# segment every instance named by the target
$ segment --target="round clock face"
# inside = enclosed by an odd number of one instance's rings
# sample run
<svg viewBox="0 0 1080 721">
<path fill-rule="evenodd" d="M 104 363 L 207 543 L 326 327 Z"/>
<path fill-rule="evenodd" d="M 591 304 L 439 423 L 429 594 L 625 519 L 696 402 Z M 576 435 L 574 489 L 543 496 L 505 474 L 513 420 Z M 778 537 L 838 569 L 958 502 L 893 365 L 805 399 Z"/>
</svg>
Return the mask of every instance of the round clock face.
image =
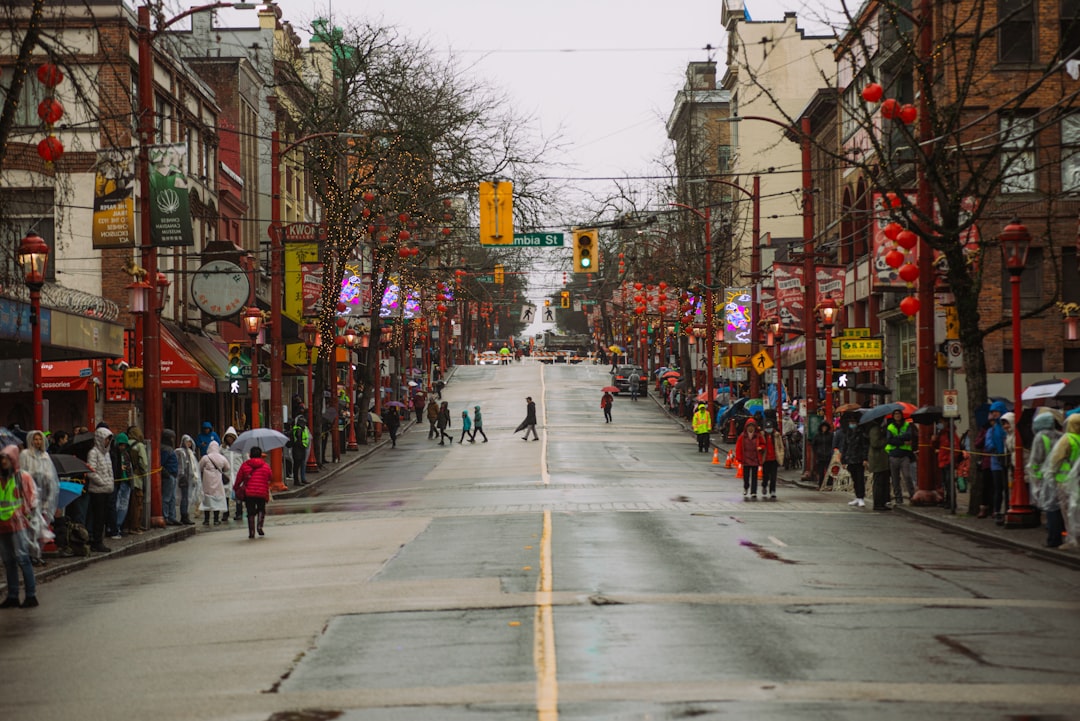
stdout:
<svg viewBox="0 0 1080 721">
<path fill-rule="evenodd" d="M 195 303 L 204 314 L 217 318 L 224 318 L 236 315 L 247 303 L 250 292 L 250 285 L 247 273 L 237 264 L 226 261 L 211 261 L 201 266 L 194 275 L 191 282 L 191 294 Z"/>
</svg>

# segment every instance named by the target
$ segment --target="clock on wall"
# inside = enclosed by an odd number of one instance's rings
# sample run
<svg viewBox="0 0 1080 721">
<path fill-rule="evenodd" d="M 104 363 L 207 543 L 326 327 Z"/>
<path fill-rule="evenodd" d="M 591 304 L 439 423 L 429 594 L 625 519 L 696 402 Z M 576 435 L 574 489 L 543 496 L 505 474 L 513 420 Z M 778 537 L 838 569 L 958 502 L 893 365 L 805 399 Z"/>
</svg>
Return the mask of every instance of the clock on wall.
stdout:
<svg viewBox="0 0 1080 721">
<path fill-rule="evenodd" d="M 247 303 L 251 288 L 247 273 L 237 264 L 227 261 L 218 260 L 205 263 L 195 273 L 191 281 L 191 296 L 197 306 L 205 315 L 216 318 L 224 318 L 236 315 Z"/>
</svg>

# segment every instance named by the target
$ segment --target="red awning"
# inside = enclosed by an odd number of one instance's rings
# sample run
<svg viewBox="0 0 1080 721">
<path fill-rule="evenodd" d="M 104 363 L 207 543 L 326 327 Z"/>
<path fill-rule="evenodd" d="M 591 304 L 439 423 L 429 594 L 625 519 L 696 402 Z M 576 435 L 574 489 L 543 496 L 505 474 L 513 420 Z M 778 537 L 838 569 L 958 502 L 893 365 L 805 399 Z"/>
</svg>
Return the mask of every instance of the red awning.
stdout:
<svg viewBox="0 0 1080 721">
<path fill-rule="evenodd" d="M 94 373 L 92 365 L 93 361 L 83 360 L 42 362 L 42 389 L 46 391 L 85 391 L 90 387 Z"/>
<path fill-rule="evenodd" d="M 196 361 L 166 327 L 161 325 L 161 386 L 164 391 L 198 391 L 212 393 L 216 392 L 216 383 L 206 370 Z"/>
</svg>

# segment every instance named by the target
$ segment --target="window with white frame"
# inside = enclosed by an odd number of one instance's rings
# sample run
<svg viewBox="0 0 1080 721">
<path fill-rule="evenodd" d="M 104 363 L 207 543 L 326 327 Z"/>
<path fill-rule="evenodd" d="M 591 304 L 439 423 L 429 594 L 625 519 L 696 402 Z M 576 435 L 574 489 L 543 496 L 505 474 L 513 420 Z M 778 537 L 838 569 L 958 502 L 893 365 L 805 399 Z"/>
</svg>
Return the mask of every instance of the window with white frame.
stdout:
<svg viewBox="0 0 1080 721">
<path fill-rule="evenodd" d="M 1034 118 L 1025 116 L 1003 116 L 1000 121 L 1001 168 L 1002 172 L 1001 192 L 1010 194 L 1034 192 L 1036 187 L 1035 162 Z"/>
</svg>

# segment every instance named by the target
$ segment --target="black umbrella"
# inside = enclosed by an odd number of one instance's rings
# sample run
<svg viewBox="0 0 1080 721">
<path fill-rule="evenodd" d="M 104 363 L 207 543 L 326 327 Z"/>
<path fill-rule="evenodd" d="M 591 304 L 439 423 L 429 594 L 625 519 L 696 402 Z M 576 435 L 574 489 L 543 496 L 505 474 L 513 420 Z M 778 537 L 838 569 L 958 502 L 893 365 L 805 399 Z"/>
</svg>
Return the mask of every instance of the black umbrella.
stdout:
<svg viewBox="0 0 1080 721">
<path fill-rule="evenodd" d="M 95 441 L 95 432 L 84 432 L 76 435 L 66 444 L 60 449 L 63 453 L 73 455 L 85 461 L 88 456 L 89 451 L 93 448 Z"/>
<path fill-rule="evenodd" d="M 916 409 L 911 415 L 911 420 L 917 424 L 926 425 L 932 425 L 943 418 L 943 409 L 937 406 L 929 405 Z"/>
<path fill-rule="evenodd" d="M 1080 401 L 1080 377 L 1069 382 L 1055 394 L 1054 398 L 1069 401 Z"/>
<path fill-rule="evenodd" d="M 897 403 L 888 403 L 870 408 L 863 413 L 859 420 L 859 425 L 865 425 L 889 416 L 896 410 L 903 410 L 903 407 Z"/>
<path fill-rule="evenodd" d="M 59 477 L 84 475 L 92 470 L 84 461 L 73 455 L 65 454 L 49 454 Z"/>
<path fill-rule="evenodd" d="M 892 394 L 892 390 L 878 383 L 862 383 L 856 385 L 853 390 L 857 393 L 861 393 L 871 395 L 875 395 L 884 396 Z"/>
</svg>

